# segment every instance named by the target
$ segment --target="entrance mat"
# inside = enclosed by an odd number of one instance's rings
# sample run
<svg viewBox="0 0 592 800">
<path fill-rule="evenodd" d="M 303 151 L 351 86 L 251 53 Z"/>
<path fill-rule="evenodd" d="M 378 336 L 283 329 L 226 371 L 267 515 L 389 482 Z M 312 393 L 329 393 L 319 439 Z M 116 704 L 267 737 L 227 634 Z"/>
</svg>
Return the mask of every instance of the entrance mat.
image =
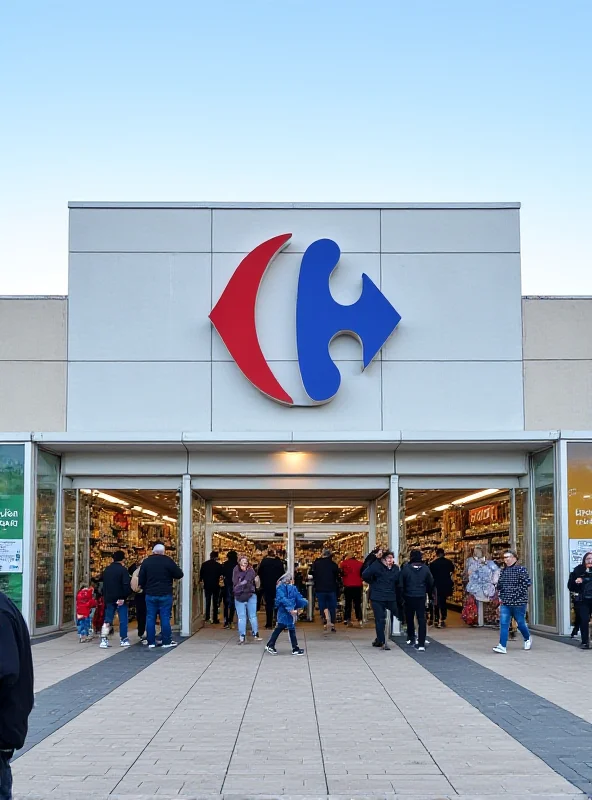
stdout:
<svg viewBox="0 0 592 800">
<path fill-rule="evenodd" d="M 424 668 L 543 761 L 556 772 L 587 795 L 592 794 L 592 725 L 579 717 L 506 678 L 460 654 L 439 642 L 432 640 L 424 652 L 419 652 L 405 644 L 405 640 L 393 639 L 394 643 Z"/>
<path fill-rule="evenodd" d="M 15 753 L 13 760 L 17 759 L 67 723 L 159 659 L 169 654 L 173 650 L 158 648 L 151 650 L 141 644 L 136 644 L 71 676 L 37 693 L 35 697 L 35 705 L 29 720 L 29 731 L 24 748 Z M 181 646 L 188 639 L 183 639 L 177 644 Z"/>
</svg>

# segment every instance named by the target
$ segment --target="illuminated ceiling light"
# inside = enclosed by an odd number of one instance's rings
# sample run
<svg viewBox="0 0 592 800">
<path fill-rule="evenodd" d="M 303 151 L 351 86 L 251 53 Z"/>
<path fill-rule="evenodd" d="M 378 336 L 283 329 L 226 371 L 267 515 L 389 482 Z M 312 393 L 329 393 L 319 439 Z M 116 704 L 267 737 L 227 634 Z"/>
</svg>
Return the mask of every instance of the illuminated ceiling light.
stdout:
<svg viewBox="0 0 592 800">
<path fill-rule="evenodd" d="M 167 521 L 175 523 L 177 520 L 171 517 L 165 515 L 164 514 L 162 518 Z"/>
<path fill-rule="evenodd" d="M 133 506 L 132 509 L 133 510 L 141 512 L 143 511 L 143 508 L 140 506 Z"/>
<path fill-rule="evenodd" d="M 109 502 L 125 506 L 129 506 L 129 503 L 117 497 L 107 494 L 101 492 L 97 492 L 96 496 Z"/>
<path fill-rule="evenodd" d="M 500 489 L 487 489 L 478 492 L 458 499 L 451 502 L 454 505 L 459 505 L 471 502 L 500 492 Z"/>
<path fill-rule="evenodd" d="M 143 513 L 147 514 L 154 517 L 158 517 L 159 515 L 158 513 L 148 509 L 143 508 Z"/>
<path fill-rule="evenodd" d="M 451 507 L 450 504 L 446 504 L 439 506 L 431 510 L 435 511 L 442 511 L 447 509 Z"/>
<path fill-rule="evenodd" d="M 417 518 L 417 514 L 414 514 L 404 518 L 406 522 L 414 520 Z"/>
<path fill-rule="evenodd" d="M 81 489 L 80 491 L 83 493 L 87 494 L 91 494 L 92 493 L 91 490 L 87 489 Z"/>
</svg>

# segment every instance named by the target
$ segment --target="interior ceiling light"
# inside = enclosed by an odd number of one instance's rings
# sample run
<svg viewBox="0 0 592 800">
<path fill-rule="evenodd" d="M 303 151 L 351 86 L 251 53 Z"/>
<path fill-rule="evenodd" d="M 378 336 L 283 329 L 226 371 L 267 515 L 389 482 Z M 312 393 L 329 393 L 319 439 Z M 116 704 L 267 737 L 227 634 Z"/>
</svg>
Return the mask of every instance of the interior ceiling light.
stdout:
<svg viewBox="0 0 592 800">
<path fill-rule="evenodd" d="M 126 506 L 129 506 L 129 503 L 117 497 L 107 494 L 101 492 L 97 492 L 96 496 L 109 502 Z"/>
<path fill-rule="evenodd" d="M 80 491 L 83 493 L 87 494 L 91 494 L 92 493 L 91 490 L 87 489 L 81 489 Z"/>
<path fill-rule="evenodd" d="M 163 519 L 170 522 L 176 522 L 177 520 L 171 517 L 163 515 Z"/>
<path fill-rule="evenodd" d="M 450 508 L 450 504 L 445 504 L 434 508 L 433 511 L 442 511 L 447 509 Z"/>
<path fill-rule="evenodd" d="M 140 506 L 133 506 L 132 509 L 133 510 L 141 512 L 143 511 L 143 508 Z"/>
<path fill-rule="evenodd" d="M 464 497 L 458 499 L 451 502 L 454 505 L 458 505 L 468 503 L 500 492 L 500 489 L 486 489 Z"/>
<path fill-rule="evenodd" d="M 414 520 L 417 518 L 417 514 L 415 514 L 405 517 L 405 520 L 406 522 Z"/>
<path fill-rule="evenodd" d="M 147 514 L 154 517 L 158 517 L 159 515 L 158 513 L 148 509 L 143 508 L 143 513 Z"/>
</svg>

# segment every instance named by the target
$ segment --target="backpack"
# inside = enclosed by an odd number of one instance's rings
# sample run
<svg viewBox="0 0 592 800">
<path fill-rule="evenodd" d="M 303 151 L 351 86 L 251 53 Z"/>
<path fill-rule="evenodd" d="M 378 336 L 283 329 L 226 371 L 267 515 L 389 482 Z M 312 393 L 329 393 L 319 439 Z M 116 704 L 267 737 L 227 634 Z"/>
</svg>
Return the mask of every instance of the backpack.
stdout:
<svg viewBox="0 0 592 800">
<path fill-rule="evenodd" d="M 139 578 L 140 566 L 133 573 L 131 580 L 131 588 L 134 593 L 142 593 L 143 591 L 139 584 Z"/>
</svg>

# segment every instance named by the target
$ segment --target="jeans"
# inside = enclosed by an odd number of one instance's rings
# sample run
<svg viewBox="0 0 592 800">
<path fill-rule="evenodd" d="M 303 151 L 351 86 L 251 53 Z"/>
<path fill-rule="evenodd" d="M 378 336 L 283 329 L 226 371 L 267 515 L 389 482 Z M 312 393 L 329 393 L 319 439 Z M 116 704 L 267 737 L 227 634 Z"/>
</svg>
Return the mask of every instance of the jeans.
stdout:
<svg viewBox="0 0 592 800">
<path fill-rule="evenodd" d="M 126 602 L 119 606 L 115 603 L 106 603 L 105 608 L 105 615 L 104 619 L 105 623 L 112 625 L 114 620 L 115 612 L 117 612 L 119 619 L 119 631 L 121 640 L 127 639 L 128 635 L 128 608 Z"/>
<path fill-rule="evenodd" d="M 324 624 L 326 623 L 325 613 L 325 609 L 329 609 L 331 624 L 334 625 L 336 620 L 337 596 L 335 592 L 316 592 L 316 595 L 320 613 L 322 619 Z"/>
<path fill-rule="evenodd" d="M 78 635 L 82 637 L 87 637 L 90 635 L 91 623 L 91 616 L 81 618 L 77 618 L 76 623 Z"/>
<path fill-rule="evenodd" d="M 156 641 L 156 618 L 158 614 L 160 620 L 162 639 L 162 644 L 166 645 L 170 644 L 172 639 L 171 620 L 173 598 L 172 594 L 163 596 L 154 596 L 146 595 L 147 620 L 146 629 L 148 645 L 155 645 Z"/>
<path fill-rule="evenodd" d="M 275 608 L 276 588 L 277 587 L 274 586 L 264 589 L 263 596 L 265 604 L 266 620 L 266 628 L 271 628 L 273 625 L 273 621 Z"/>
<path fill-rule="evenodd" d="M 225 586 L 223 592 L 224 590 L 224 623 L 229 626 L 233 623 L 235 610 L 235 601 L 232 586 L 229 587 Z"/>
<path fill-rule="evenodd" d="M 12 755 L 10 752 L 0 752 L 0 800 L 12 800 L 12 775 L 9 762 Z"/>
<path fill-rule="evenodd" d="M 507 644 L 510 624 L 512 617 L 516 620 L 518 628 L 526 642 L 530 637 L 530 633 L 525 621 L 526 608 L 526 604 L 514 606 L 502 605 L 500 607 L 500 643 L 504 648 Z"/>
<path fill-rule="evenodd" d="M 581 635 L 582 644 L 589 644 L 589 624 L 592 611 L 592 601 L 587 600 L 578 603 L 578 618 Z"/>
<path fill-rule="evenodd" d="M 210 588 L 204 587 L 205 597 L 205 619 L 209 621 L 210 617 L 214 623 L 218 622 L 219 589 L 217 586 Z"/>
<path fill-rule="evenodd" d="M 426 622 L 426 615 L 425 596 L 419 597 L 415 597 L 405 596 L 405 605 L 408 641 L 415 642 L 415 616 L 417 616 L 418 624 L 418 644 L 421 648 L 425 646 L 426 632 L 427 627 Z"/>
<path fill-rule="evenodd" d="M 391 612 L 392 617 L 395 618 L 397 614 L 397 605 L 395 601 L 388 601 L 372 600 L 372 607 L 374 612 L 376 633 L 376 639 L 381 644 L 385 644 L 385 631 L 387 615 L 387 610 Z"/>
<path fill-rule="evenodd" d="M 257 598 L 255 593 L 246 601 L 235 600 L 236 609 L 238 618 L 238 626 L 239 636 L 246 636 L 247 618 L 247 612 L 253 636 L 258 635 L 257 604 Z"/>
<path fill-rule="evenodd" d="M 344 587 L 345 605 L 345 610 L 344 614 L 346 622 L 352 621 L 351 620 L 352 603 L 354 607 L 357 621 L 362 621 L 362 587 Z"/>
<path fill-rule="evenodd" d="M 278 622 L 267 644 L 270 647 L 274 647 L 279 636 L 283 631 L 287 629 L 289 634 L 292 647 L 293 650 L 298 649 L 298 643 L 296 635 L 295 626 L 293 625 L 290 626 L 283 623 Z"/>
</svg>

